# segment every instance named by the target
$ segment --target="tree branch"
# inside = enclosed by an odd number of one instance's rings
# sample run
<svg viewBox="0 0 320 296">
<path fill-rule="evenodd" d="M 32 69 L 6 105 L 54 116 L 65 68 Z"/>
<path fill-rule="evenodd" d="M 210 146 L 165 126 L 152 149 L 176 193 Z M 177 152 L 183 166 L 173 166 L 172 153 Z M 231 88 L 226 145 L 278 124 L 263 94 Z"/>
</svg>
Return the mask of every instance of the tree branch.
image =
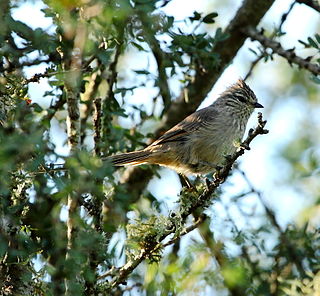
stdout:
<svg viewBox="0 0 320 296">
<path fill-rule="evenodd" d="M 226 163 L 220 170 L 216 172 L 214 180 L 207 184 L 207 188 L 198 196 L 191 197 L 190 195 L 184 197 L 186 200 L 192 198 L 192 200 L 187 207 L 183 201 L 183 196 L 181 196 L 181 202 L 180 209 L 175 213 L 171 213 L 170 217 L 168 217 L 168 223 L 171 227 L 167 228 L 156 241 L 152 242 L 150 238 L 143 244 L 145 247 L 140 250 L 139 254 L 134 257 L 133 259 L 128 261 L 125 265 L 118 269 L 109 285 L 110 289 L 114 288 L 125 281 L 131 272 L 144 260 L 148 258 L 152 258 L 153 254 L 163 248 L 167 244 L 161 244 L 161 242 L 170 235 L 175 233 L 177 229 L 177 225 L 182 225 L 186 222 L 187 217 L 196 211 L 207 207 L 212 199 L 213 194 L 218 187 L 225 181 L 231 170 L 234 163 L 240 156 L 244 154 L 245 150 L 250 150 L 249 145 L 256 136 L 268 133 L 268 130 L 264 129 L 267 121 L 263 121 L 261 112 L 258 115 L 258 126 L 254 129 L 250 129 L 247 138 L 242 143 L 238 150 L 232 155 L 226 158 Z M 104 275 L 100 276 L 101 279 L 112 274 L 108 272 Z"/>
<path fill-rule="evenodd" d="M 296 265 L 297 270 L 300 274 L 300 276 L 304 276 L 305 274 L 305 269 L 302 262 L 301 261 L 300 256 L 295 247 L 292 243 L 288 238 L 285 231 L 283 231 L 276 218 L 274 211 L 266 204 L 262 195 L 258 190 L 256 190 L 246 175 L 243 171 L 239 170 L 252 192 L 255 192 L 259 200 L 263 206 L 265 210 L 267 218 L 268 218 L 271 223 L 278 232 L 280 236 L 280 239 L 284 247 L 287 248 L 289 257 L 291 262 Z"/>
<path fill-rule="evenodd" d="M 316 11 L 320 12 L 320 5 L 318 1 L 316 0 L 296 0 L 297 3 L 304 4 L 316 10 Z"/>
<path fill-rule="evenodd" d="M 297 2 L 295 1 L 293 1 L 289 8 L 286 12 L 282 14 L 280 22 L 277 28 L 275 28 L 273 33 L 272 33 L 271 37 L 272 41 L 280 32 L 281 35 L 283 25 L 287 19 L 287 18 L 291 12 Z M 258 63 L 267 55 L 266 49 L 264 48 L 261 50 L 260 48 L 260 54 L 258 55 L 257 56 L 255 60 L 251 62 L 251 65 L 249 70 L 245 76 L 244 78 L 245 82 L 251 74 L 252 74 L 253 70 Z"/>
<path fill-rule="evenodd" d="M 291 64 L 295 64 L 297 65 L 301 68 L 303 68 L 309 71 L 313 74 L 315 75 L 319 75 L 320 73 L 320 68 L 317 64 L 310 63 L 308 59 L 304 59 L 300 57 L 295 54 L 294 49 L 286 50 L 283 48 L 279 42 L 272 40 L 266 37 L 261 33 L 258 32 L 258 31 L 251 27 L 248 27 L 242 30 L 253 40 L 259 41 L 264 47 L 272 49 L 273 52 L 283 57 L 288 61 L 291 66 Z"/>
<path fill-rule="evenodd" d="M 107 156 L 110 146 L 108 142 L 108 135 L 110 132 L 110 122 L 112 121 L 112 117 L 110 113 L 111 103 L 115 100 L 115 96 L 113 88 L 117 82 L 118 73 L 117 71 L 117 67 L 120 55 L 122 51 L 124 34 L 124 29 L 119 30 L 118 42 L 115 51 L 114 55 L 113 60 L 109 65 L 107 83 L 108 81 L 108 88 L 107 93 L 105 97 L 102 102 L 102 113 L 101 140 L 104 144 L 102 151 Z M 104 70 L 105 66 L 104 67 L 103 63 L 101 69 Z"/>
<path fill-rule="evenodd" d="M 162 248 L 166 247 L 174 243 L 180 239 L 181 239 L 181 237 L 189 233 L 195 229 L 198 228 L 199 225 L 203 223 L 206 219 L 207 218 L 205 214 L 201 214 L 198 219 L 192 224 L 184 229 L 184 230 L 179 233 L 179 235 L 174 237 L 174 238 L 163 244 L 162 243 Z"/>
<path fill-rule="evenodd" d="M 80 83 L 82 76 L 81 70 L 86 31 L 84 24 L 79 19 L 74 28 L 74 35 L 72 39 L 63 32 L 61 36 L 63 47 L 62 55 L 63 65 L 63 70 L 72 71 L 65 76 L 64 86 L 66 95 L 67 109 L 68 114 L 67 121 L 68 146 L 70 150 L 70 155 L 74 156 L 78 151 L 81 140 L 81 130 L 80 107 Z M 75 239 L 77 231 L 76 223 L 79 205 L 78 201 L 79 193 L 72 189 L 68 196 L 67 207 L 68 205 L 67 232 L 67 247 L 66 260 L 70 259 L 72 250 L 75 248 Z M 75 274 L 69 273 L 65 281 L 66 295 L 70 295 L 72 283 L 75 281 Z"/>
</svg>

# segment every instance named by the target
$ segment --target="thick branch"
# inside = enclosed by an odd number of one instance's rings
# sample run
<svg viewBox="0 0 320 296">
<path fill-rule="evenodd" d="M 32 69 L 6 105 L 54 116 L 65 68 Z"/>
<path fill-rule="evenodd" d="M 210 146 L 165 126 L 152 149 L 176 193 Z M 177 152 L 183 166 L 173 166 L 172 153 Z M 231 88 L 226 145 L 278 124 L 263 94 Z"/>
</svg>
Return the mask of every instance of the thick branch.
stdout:
<svg viewBox="0 0 320 296">
<path fill-rule="evenodd" d="M 293 49 L 287 50 L 284 49 L 279 42 L 270 39 L 266 37 L 261 33 L 251 27 L 249 28 L 244 29 L 244 31 L 252 40 L 256 40 L 260 42 L 264 47 L 272 49 L 273 52 L 283 57 L 288 61 L 291 66 L 291 64 L 295 64 L 297 65 L 301 68 L 303 68 L 309 71 L 313 74 L 315 75 L 319 75 L 320 73 L 320 68 L 318 65 L 311 63 L 308 59 L 304 59 L 296 55 Z"/>
<path fill-rule="evenodd" d="M 68 89 L 67 92 L 67 104 L 68 116 L 67 120 L 68 124 L 67 123 L 68 141 L 68 147 L 69 145 L 71 151 L 74 152 L 76 151 L 80 142 L 80 119 L 79 100 L 79 96 L 77 92 L 72 89 Z"/>
<path fill-rule="evenodd" d="M 63 50 L 62 54 L 63 62 L 63 70 L 70 71 L 66 76 L 64 85 L 65 89 L 67 108 L 68 115 L 67 122 L 68 146 L 70 150 L 70 153 L 73 157 L 79 149 L 81 138 L 80 99 L 80 83 L 82 76 L 81 70 L 82 64 L 83 51 L 85 43 L 86 29 L 84 23 L 79 20 L 75 27 L 75 34 L 72 39 L 67 38 L 64 31 L 61 37 L 62 37 Z M 77 231 L 76 224 L 78 213 L 79 204 L 78 201 L 78 193 L 73 189 L 68 196 L 67 242 L 67 249 L 66 258 L 67 260 L 73 256 L 71 254 L 76 245 L 74 244 Z M 66 290 L 66 295 L 71 295 L 71 289 L 72 283 L 75 279 L 76 269 L 74 274 L 69 273 L 66 278 L 65 284 Z"/>
</svg>

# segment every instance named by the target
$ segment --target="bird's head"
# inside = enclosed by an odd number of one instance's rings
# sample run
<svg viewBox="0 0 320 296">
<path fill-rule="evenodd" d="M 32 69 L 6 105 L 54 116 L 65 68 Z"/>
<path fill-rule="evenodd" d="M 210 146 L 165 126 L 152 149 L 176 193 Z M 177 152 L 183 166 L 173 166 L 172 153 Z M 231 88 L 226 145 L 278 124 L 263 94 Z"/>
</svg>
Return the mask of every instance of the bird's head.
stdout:
<svg viewBox="0 0 320 296">
<path fill-rule="evenodd" d="M 236 83 L 227 88 L 220 96 L 221 102 L 227 106 L 233 111 L 243 113 L 249 115 L 252 113 L 255 108 L 263 108 L 263 106 L 258 102 L 255 94 L 245 82 L 243 79 L 239 79 Z"/>
</svg>

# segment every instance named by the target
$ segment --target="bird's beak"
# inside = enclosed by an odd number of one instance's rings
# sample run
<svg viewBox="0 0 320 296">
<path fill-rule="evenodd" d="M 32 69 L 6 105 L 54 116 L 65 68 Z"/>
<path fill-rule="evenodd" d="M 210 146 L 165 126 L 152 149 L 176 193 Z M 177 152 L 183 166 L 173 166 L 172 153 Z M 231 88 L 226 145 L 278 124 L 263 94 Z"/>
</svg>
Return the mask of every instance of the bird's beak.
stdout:
<svg viewBox="0 0 320 296">
<path fill-rule="evenodd" d="M 255 104 L 254 102 L 254 107 L 257 108 L 264 108 L 264 106 L 257 102 Z"/>
</svg>

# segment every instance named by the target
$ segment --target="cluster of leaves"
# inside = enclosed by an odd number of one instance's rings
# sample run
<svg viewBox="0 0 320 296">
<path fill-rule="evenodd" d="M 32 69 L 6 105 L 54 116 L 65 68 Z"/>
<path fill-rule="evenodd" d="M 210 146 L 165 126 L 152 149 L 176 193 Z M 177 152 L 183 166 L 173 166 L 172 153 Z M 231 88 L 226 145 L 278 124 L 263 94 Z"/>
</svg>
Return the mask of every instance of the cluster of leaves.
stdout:
<svg viewBox="0 0 320 296">
<path fill-rule="evenodd" d="M 311 48 L 309 47 L 315 48 L 319 50 L 320 50 L 320 36 L 319 34 L 315 34 L 314 38 L 310 37 L 307 38 L 307 42 L 305 42 L 301 40 L 298 41 L 305 46 L 307 48 Z"/>
</svg>

